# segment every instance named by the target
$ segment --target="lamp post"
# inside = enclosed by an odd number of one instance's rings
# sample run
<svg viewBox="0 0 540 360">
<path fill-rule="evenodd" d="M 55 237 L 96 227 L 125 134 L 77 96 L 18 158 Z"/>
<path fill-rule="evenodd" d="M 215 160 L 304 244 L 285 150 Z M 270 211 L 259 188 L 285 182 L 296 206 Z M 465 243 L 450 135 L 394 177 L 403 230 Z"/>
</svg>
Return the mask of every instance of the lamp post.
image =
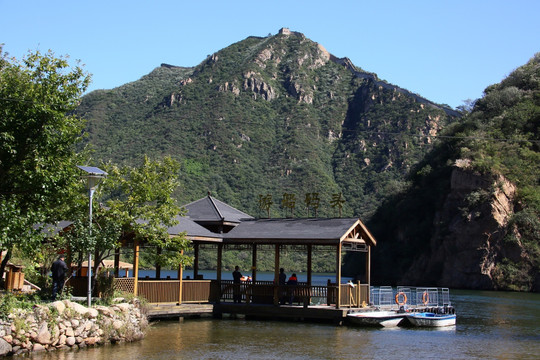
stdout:
<svg viewBox="0 0 540 360">
<path fill-rule="evenodd" d="M 92 201 L 95 190 L 100 181 L 108 175 L 106 172 L 96 167 L 82 166 L 77 165 L 78 168 L 85 172 L 85 176 L 87 180 L 87 188 L 89 191 L 89 235 L 91 235 L 92 221 Z M 88 286 L 87 299 L 88 307 L 92 306 L 91 305 L 91 294 L 92 290 L 91 279 L 92 272 L 91 271 L 92 251 L 88 249 L 88 269 L 87 273 L 88 277 Z"/>
</svg>

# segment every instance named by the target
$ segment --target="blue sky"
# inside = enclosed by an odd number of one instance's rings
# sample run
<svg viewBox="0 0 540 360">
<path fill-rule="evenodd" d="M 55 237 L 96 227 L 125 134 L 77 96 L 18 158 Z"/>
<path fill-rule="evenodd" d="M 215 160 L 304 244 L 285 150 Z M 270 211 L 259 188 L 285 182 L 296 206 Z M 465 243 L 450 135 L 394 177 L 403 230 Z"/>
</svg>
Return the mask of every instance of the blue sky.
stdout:
<svg viewBox="0 0 540 360">
<path fill-rule="evenodd" d="M 380 78 L 434 101 L 455 107 L 463 104 L 463 100 L 480 98 L 486 86 L 499 82 L 513 70 L 527 62 L 540 48 L 540 0 L 435 0 L 321 1 L 315 0 L 233 1 L 215 0 L 197 1 L 141 1 L 108 0 L 76 1 L 0 0 L 0 41 L 10 56 L 21 58 L 30 50 L 53 50 L 56 55 L 69 55 L 72 60 L 80 59 L 94 79 L 90 89 L 109 89 L 138 79 L 163 63 L 184 66 L 196 66 L 210 54 L 250 36 L 264 36 L 277 33 L 282 26 L 303 33 L 310 39 L 321 44 L 336 57 L 349 57 L 355 65 L 367 71 L 376 73 Z"/>
</svg>

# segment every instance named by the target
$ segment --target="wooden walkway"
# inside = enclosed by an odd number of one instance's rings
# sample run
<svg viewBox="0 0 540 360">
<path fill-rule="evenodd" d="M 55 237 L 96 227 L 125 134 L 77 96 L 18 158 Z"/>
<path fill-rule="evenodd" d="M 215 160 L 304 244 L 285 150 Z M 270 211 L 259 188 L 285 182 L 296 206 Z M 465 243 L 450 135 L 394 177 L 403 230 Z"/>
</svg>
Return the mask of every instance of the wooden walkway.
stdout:
<svg viewBox="0 0 540 360">
<path fill-rule="evenodd" d="M 319 305 L 314 305 L 307 307 L 300 305 L 283 305 L 277 306 L 269 304 L 247 304 L 243 303 L 239 304 L 225 302 L 217 304 L 147 304 L 147 315 L 150 320 L 177 318 L 181 319 L 184 318 L 210 316 L 221 318 L 224 314 L 237 315 L 242 315 L 247 318 L 258 319 L 285 319 L 297 321 L 306 321 L 329 322 L 340 324 L 344 322 L 349 311 L 359 312 L 369 310 L 366 308 L 354 308 L 344 307 L 336 310 L 335 306 Z"/>
<path fill-rule="evenodd" d="M 213 312 L 214 304 L 185 304 L 177 305 L 173 303 L 171 304 L 166 304 L 163 303 L 159 304 L 146 304 L 147 314 L 148 318 L 151 320 L 167 318 L 183 318 L 207 316 L 212 316 Z"/>
</svg>

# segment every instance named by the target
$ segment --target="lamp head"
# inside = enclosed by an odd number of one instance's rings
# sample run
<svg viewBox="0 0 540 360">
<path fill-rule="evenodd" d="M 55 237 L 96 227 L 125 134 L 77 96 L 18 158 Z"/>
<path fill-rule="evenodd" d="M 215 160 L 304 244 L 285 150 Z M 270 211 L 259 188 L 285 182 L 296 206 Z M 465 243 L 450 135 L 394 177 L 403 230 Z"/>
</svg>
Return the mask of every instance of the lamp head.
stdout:
<svg viewBox="0 0 540 360">
<path fill-rule="evenodd" d="M 102 179 L 106 177 L 108 173 L 96 167 L 85 166 L 81 166 L 77 165 L 77 167 L 85 172 L 85 175 L 82 175 L 88 179 L 87 184 L 87 188 L 90 190 L 94 190 Z"/>
</svg>

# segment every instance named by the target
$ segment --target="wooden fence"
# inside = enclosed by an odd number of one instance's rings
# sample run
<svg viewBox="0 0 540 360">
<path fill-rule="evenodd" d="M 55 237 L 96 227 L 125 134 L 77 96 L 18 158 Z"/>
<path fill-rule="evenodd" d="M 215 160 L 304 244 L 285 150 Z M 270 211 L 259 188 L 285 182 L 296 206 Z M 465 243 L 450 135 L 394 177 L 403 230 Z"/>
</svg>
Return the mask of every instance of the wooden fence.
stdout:
<svg viewBox="0 0 540 360">
<path fill-rule="evenodd" d="M 327 286 L 315 285 L 308 286 L 306 282 L 293 286 L 275 286 L 272 281 L 244 282 L 240 284 L 235 284 L 230 280 L 223 280 L 219 282 L 215 280 L 182 280 L 182 303 L 202 303 L 226 301 L 232 301 L 236 291 L 241 297 L 243 302 L 263 304 L 273 304 L 275 295 L 283 303 L 291 302 L 306 305 L 335 305 L 337 300 L 337 285 L 333 284 Z M 138 295 L 144 297 L 151 303 L 178 303 L 180 292 L 178 280 L 142 280 L 138 280 Z M 358 307 L 365 303 L 369 303 L 369 288 L 367 284 L 357 284 L 353 286 L 346 284 L 341 284 L 341 297 L 340 306 Z M 115 278 L 113 283 L 114 289 L 134 293 L 134 278 Z M 73 282 L 76 278 L 71 279 L 72 286 L 79 288 L 81 293 L 86 289 L 86 278 L 82 277 Z"/>
</svg>

